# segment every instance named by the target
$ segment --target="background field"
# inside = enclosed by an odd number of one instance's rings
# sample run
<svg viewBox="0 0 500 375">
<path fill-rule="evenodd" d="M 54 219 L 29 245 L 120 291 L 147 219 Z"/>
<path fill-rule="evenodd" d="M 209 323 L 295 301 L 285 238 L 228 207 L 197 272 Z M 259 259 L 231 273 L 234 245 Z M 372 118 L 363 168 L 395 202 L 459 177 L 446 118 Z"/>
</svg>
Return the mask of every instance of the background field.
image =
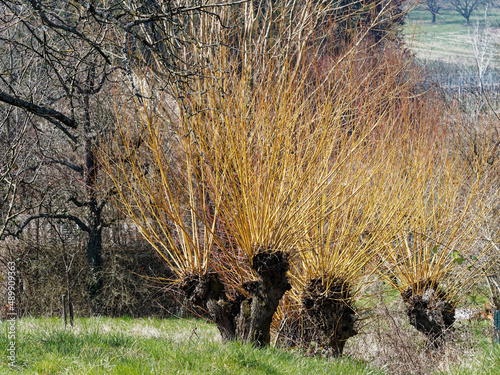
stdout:
<svg viewBox="0 0 500 375">
<path fill-rule="evenodd" d="M 404 31 L 406 44 L 416 53 L 417 57 L 423 60 L 436 60 L 448 63 L 457 63 L 472 66 L 474 63 L 470 38 L 478 21 L 480 26 L 484 24 L 484 11 L 478 9 L 471 17 L 471 21 L 470 26 L 467 26 L 464 18 L 455 11 L 449 10 L 442 10 L 437 17 L 436 23 L 432 23 L 432 17 L 430 12 L 416 9 L 408 14 Z M 491 42 L 491 46 L 495 51 L 494 62 L 497 68 L 500 66 L 500 56 L 498 47 L 500 40 L 500 9 L 493 9 L 488 11 L 488 17 L 494 38 Z"/>
</svg>

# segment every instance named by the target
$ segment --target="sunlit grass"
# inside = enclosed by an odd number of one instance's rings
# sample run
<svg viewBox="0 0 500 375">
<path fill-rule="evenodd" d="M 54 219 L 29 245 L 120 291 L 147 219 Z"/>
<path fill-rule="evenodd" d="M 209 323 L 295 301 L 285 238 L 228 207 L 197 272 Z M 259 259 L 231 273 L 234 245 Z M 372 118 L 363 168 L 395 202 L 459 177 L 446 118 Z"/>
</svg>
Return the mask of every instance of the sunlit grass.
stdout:
<svg viewBox="0 0 500 375">
<path fill-rule="evenodd" d="M 7 339 L 5 333 L 5 323 L 0 323 L 0 373 L 45 374 L 229 374 L 305 374 L 381 374 L 386 373 L 369 366 L 361 361 L 350 358 L 336 359 L 312 358 L 304 356 L 304 352 L 296 349 L 286 350 L 271 347 L 260 349 L 238 343 L 222 343 L 217 336 L 215 326 L 204 321 L 189 319 L 149 319 L 77 318 L 75 327 L 65 329 L 60 319 L 50 318 L 26 318 L 19 320 L 17 343 L 17 371 L 9 371 L 5 350 Z M 491 329 L 491 322 L 473 322 L 461 321 L 456 326 L 457 343 L 453 346 L 457 351 L 462 346 L 467 347 L 467 356 L 460 361 L 460 353 L 447 353 L 447 356 L 456 357 L 456 365 L 451 364 L 452 370 L 440 373 L 459 374 L 497 374 L 500 361 L 500 345 L 492 346 L 490 337 L 485 336 L 485 330 Z M 366 347 L 361 352 L 358 343 L 355 351 L 349 350 L 357 358 L 370 357 L 372 348 Z"/>
<path fill-rule="evenodd" d="M 17 370 L 11 373 L 38 374 L 227 374 L 329 374 L 333 373 L 354 374 L 370 374 L 381 373 L 357 361 L 346 359 L 337 361 L 304 357 L 300 352 L 289 352 L 275 348 L 259 349 L 237 343 L 222 344 L 218 339 L 213 339 L 216 331 L 215 327 L 203 321 L 172 319 L 167 320 L 151 319 L 130 320 L 103 318 L 77 319 L 74 329 L 65 329 L 59 319 L 36 319 L 28 318 L 19 320 L 17 344 Z M 1 349 L 0 373 L 9 373 L 5 351 Z M 0 326 L 2 330 L 0 337 L 1 347 L 6 347 L 5 328 Z"/>
<path fill-rule="evenodd" d="M 463 362 L 462 364 L 453 368 L 450 372 L 450 374 L 463 375 L 496 375 L 500 374 L 500 344 L 499 344 L 483 349 L 479 350 L 473 358 Z"/>
</svg>

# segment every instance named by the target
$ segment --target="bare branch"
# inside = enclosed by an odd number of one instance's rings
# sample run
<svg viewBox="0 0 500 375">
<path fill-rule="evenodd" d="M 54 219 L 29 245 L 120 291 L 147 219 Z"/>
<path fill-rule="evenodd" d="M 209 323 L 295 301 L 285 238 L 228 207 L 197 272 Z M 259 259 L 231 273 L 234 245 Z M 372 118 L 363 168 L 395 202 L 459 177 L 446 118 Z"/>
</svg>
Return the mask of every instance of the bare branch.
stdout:
<svg viewBox="0 0 500 375">
<path fill-rule="evenodd" d="M 33 0 L 28 0 L 33 7 L 39 14 L 42 20 L 46 25 L 55 29 L 60 29 L 75 35 L 87 43 L 95 49 L 105 60 L 108 64 L 112 64 L 107 54 L 94 42 L 89 39 L 75 28 L 62 24 L 57 24 L 49 20 L 43 9 L 37 1 Z"/>
<path fill-rule="evenodd" d="M 83 167 L 80 165 L 76 165 L 68 161 L 62 160 L 58 160 L 51 158 L 50 159 L 50 164 L 58 164 L 63 165 L 73 170 L 78 173 L 82 174 L 84 171 Z"/>
<path fill-rule="evenodd" d="M 56 121 L 60 124 L 62 124 L 73 129 L 76 129 L 78 125 L 76 121 L 68 117 L 62 113 L 58 111 L 53 109 L 40 106 L 28 101 L 10 95 L 4 92 L 0 91 L 0 101 L 27 110 L 27 111 L 43 118 L 47 119 L 52 122 Z"/>
<path fill-rule="evenodd" d="M 26 219 L 16 232 L 12 233 L 8 233 L 6 234 L 15 237 L 19 236 L 27 225 L 32 221 L 40 218 L 53 219 L 61 219 L 73 221 L 81 230 L 86 232 L 90 232 L 90 228 L 80 219 L 74 215 L 64 214 L 38 214 L 30 217 Z"/>
</svg>

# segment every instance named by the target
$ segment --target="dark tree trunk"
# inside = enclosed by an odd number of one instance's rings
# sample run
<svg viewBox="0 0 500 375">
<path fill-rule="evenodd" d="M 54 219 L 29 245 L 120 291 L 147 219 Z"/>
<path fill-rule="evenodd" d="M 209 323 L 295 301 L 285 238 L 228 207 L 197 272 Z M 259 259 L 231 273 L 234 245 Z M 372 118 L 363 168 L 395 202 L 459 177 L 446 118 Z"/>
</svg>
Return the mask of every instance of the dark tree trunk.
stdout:
<svg viewBox="0 0 500 375">
<path fill-rule="evenodd" d="M 349 290 L 349 286 L 341 279 L 334 279 L 326 289 L 323 278 L 317 278 L 311 280 L 308 284 L 302 298 L 303 312 L 307 320 L 312 326 L 313 335 L 310 339 L 317 340 L 321 348 L 323 346 L 323 354 L 337 357 L 342 355 L 346 341 L 357 334 L 355 329 L 356 315 L 355 311 L 352 305 L 353 302 Z"/>
<path fill-rule="evenodd" d="M 259 253 L 254 257 L 252 266 L 258 276 L 257 280 L 245 283 L 244 287 L 248 294 L 248 298 L 240 295 L 233 300 L 229 300 L 222 282 L 217 274 L 213 272 L 206 275 L 193 274 L 185 276 L 180 283 L 180 287 L 186 298 L 196 306 L 206 309 L 215 323 L 224 341 L 237 339 L 247 343 L 252 343 L 259 347 L 265 346 L 270 343 L 270 328 L 273 316 L 284 293 L 291 288 L 286 275 L 289 267 L 288 259 L 283 253 L 279 252 L 264 251 Z"/>
<path fill-rule="evenodd" d="M 95 151 L 97 144 L 96 140 L 93 136 L 89 136 L 85 141 L 85 177 L 88 211 L 87 217 L 88 227 L 87 260 L 89 275 L 89 295 L 92 314 L 99 315 L 103 314 L 103 306 L 101 298 L 103 285 L 102 276 L 103 263 L 102 262 L 102 230 L 103 226 L 102 213 L 105 201 L 99 203 L 97 195 L 98 188 L 97 181 L 99 169 L 98 160 Z M 85 108 L 84 117 L 84 126 L 87 133 L 92 132 L 90 116 L 89 96 L 88 93 L 84 97 Z M 93 87 L 93 80 L 89 78 L 89 90 Z"/>
<path fill-rule="evenodd" d="M 432 14 L 432 23 L 436 23 L 436 13 L 435 12 L 431 12 Z"/>
<path fill-rule="evenodd" d="M 91 310 L 94 315 L 101 315 L 103 312 L 103 308 L 101 296 L 103 287 L 102 274 L 102 231 L 99 229 L 91 228 L 87 245 L 87 261 L 89 276 L 89 284 L 88 282 L 90 304 Z"/>
<path fill-rule="evenodd" d="M 99 202 L 97 193 L 98 191 L 98 181 L 99 165 L 97 156 L 95 150 L 98 146 L 98 141 L 97 136 L 92 134 L 96 132 L 92 126 L 90 100 L 91 94 L 95 88 L 95 67 L 89 67 L 85 88 L 82 92 L 83 96 L 84 110 L 83 115 L 83 124 L 85 132 L 85 167 L 84 169 L 88 211 L 87 216 L 88 227 L 87 260 L 89 275 L 89 294 L 91 311 L 95 315 L 100 315 L 104 313 L 102 297 L 103 282 L 102 277 L 103 266 L 102 259 L 102 234 L 103 224 L 102 213 L 106 200 Z"/>
<path fill-rule="evenodd" d="M 66 327 L 67 325 L 67 321 L 66 304 L 66 296 L 64 293 L 62 296 L 62 318 L 64 322 L 64 326 Z"/>
<path fill-rule="evenodd" d="M 409 288 L 401 294 L 408 304 L 407 313 L 409 319 L 409 323 L 425 335 L 435 348 L 439 348 L 446 338 L 445 333 L 453 324 L 455 320 L 455 306 L 447 300 L 444 292 L 440 291 L 437 287 L 430 285 L 424 285 L 424 287 L 418 288 Z M 418 294 L 414 291 L 420 291 Z"/>
<path fill-rule="evenodd" d="M 277 309 L 280 300 L 286 291 L 290 290 L 291 286 L 288 281 L 287 273 L 289 268 L 289 262 L 286 254 L 278 251 L 263 250 L 257 253 L 254 257 L 252 267 L 256 272 L 258 276 L 258 280 L 245 283 L 244 287 L 251 297 L 242 301 L 239 314 L 236 319 L 236 326 L 237 336 L 244 342 L 252 343 L 259 347 L 270 344 L 270 328 L 273 316 Z"/>
<path fill-rule="evenodd" d="M 239 300 L 233 301 L 229 301 L 226 294 L 224 286 L 217 273 L 213 272 L 206 275 L 193 274 L 185 276 L 182 280 L 180 286 L 184 296 L 196 306 L 206 309 L 217 327 L 224 341 L 230 341 L 235 339 L 235 325 L 234 321 L 239 309 Z"/>
</svg>

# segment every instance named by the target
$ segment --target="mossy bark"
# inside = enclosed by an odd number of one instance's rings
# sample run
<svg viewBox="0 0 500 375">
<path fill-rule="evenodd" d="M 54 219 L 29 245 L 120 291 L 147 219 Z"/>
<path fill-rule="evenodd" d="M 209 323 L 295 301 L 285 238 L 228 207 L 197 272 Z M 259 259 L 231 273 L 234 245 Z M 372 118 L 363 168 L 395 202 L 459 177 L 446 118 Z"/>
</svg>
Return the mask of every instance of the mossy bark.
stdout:
<svg viewBox="0 0 500 375">
<path fill-rule="evenodd" d="M 435 286 L 429 283 L 425 283 L 418 286 L 409 287 L 401 294 L 407 303 L 407 314 L 409 319 L 409 323 L 425 335 L 435 348 L 439 348 L 446 338 L 445 334 L 453 324 L 455 320 L 455 309 L 454 304 L 447 300 L 446 294 Z"/>
<path fill-rule="evenodd" d="M 340 278 L 335 279 L 329 283 L 328 287 L 325 287 L 325 282 L 320 278 L 310 280 L 302 297 L 302 301 L 303 313 L 307 320 L 312 326 L 315 332 L 313 336 L 309 340 L 316 340 L 323 354 L 337 357 L 342 355 L 347 340 L 357 334 L 355 329 L 356 315 L 355 311 L 352 305 L 353 301 L 350 295 L 349 286 Z"/>
</svg>

